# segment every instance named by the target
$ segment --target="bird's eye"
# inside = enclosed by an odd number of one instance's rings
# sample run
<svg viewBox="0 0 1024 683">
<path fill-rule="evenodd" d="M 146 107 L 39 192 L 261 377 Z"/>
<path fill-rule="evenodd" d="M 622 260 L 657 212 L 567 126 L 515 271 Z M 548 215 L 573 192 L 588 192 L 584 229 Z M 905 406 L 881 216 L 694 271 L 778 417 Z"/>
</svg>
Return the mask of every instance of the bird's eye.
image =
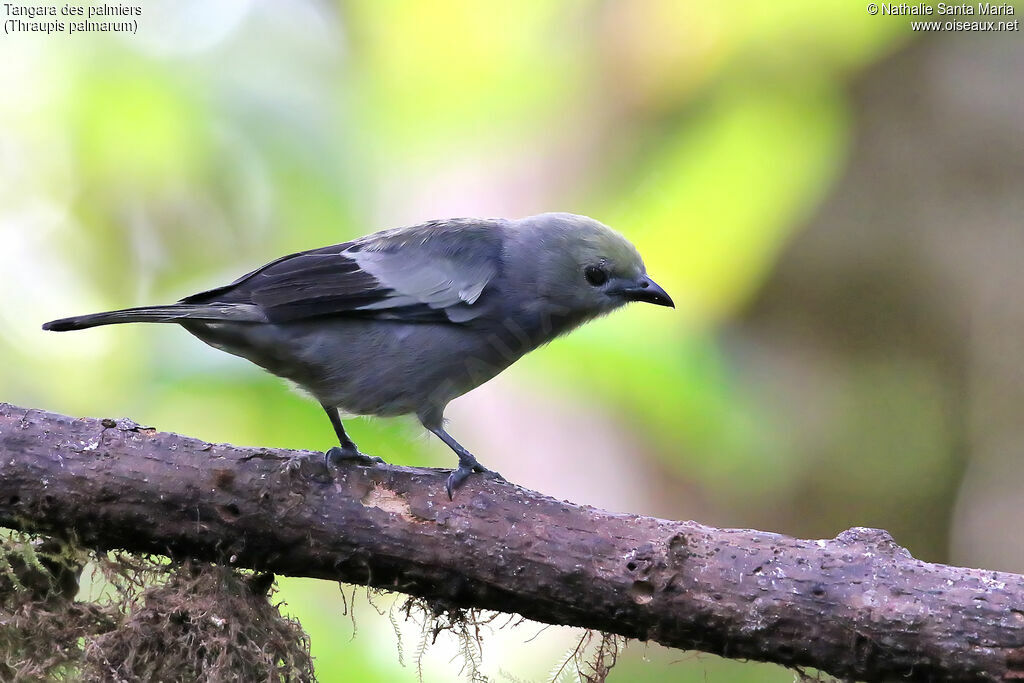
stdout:
<svg viewBox="0 0 1024 683">
<path fill-rule="evenodd" d="M 603 285 L 608 279 L 608 274 L 604 269 L 598 266 L 587 266 L 584 270 L 584 275 L 588 283 L 595 287 Z"/>
</svg>

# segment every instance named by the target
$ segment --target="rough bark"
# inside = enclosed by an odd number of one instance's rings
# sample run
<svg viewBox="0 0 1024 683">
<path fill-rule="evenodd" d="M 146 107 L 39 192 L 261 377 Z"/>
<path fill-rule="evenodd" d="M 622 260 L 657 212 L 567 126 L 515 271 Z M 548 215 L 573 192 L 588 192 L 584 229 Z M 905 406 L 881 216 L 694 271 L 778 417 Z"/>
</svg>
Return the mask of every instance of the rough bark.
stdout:
<svg viewBox="0 0 1024 683">
<path fill-rule="evenodd" d="M 214 444 L 138 426 L 129 420 L 79 419 L 0 403 L 0 524 L 24 530 L 75 534 L 87 546 L 190 557 L 287 575 L 315 577 L 385 588 L 427 598 L 441 605 L 513 612 L 541 622 L 588 627 L 684 649 L 697 649 L 726 656 L 817 668 L 840 677 L 864 680 L 955 681 L 1024 680 L 1024 576 L 916 561 L 884 531 L 854 528 L 831 540 L 801 540 L 761 531 L 711 528 L 695 523 L 611 513 L 554 499 L 499 481 L 474 476 L 450 503 L 444 491 L 445 471 L 387 466 L 343 466 L 328 476 L 320 454 Z"/>
</svg>

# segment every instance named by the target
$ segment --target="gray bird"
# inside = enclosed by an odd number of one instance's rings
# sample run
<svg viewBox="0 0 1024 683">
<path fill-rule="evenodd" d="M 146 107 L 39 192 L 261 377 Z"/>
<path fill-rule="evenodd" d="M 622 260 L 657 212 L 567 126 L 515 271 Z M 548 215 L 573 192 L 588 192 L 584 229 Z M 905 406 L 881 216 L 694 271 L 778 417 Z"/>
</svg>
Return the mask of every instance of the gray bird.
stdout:
<svg viewBox="0 0 1024 683">
<path fill-rule="evenodd" d="M 55 320 L 42 325 L 45 330 L 63 331 L 130 322 L 177 323 L 210 346 L 250 360 L 269 372 L 292 381 L 313 395 L 327 412 L 341 445 L 326 452 L 327 461 L 381 462 L 360 452 L 343 428 L 339 411 L 357 415 L 394 416 L 411 413 L 458 455 L 459 465 L 446 482 L 449 497 L 472 472 L 489 472 L 445 430 L 443 412 L 448 402 L 491 379 L 526 353 L 582 324 L 634 300 L 674 307 L 669 295 L 649 278 L 637 249 L 619 233 L 588 217 L 564 213 L 551 213 L 515 220 L 491 219 L 450 219 L 379 232 L 349 242 L 284 256 L 227 285 L 195 294 L 170 305 L 133 308 Z"/>
</svg>

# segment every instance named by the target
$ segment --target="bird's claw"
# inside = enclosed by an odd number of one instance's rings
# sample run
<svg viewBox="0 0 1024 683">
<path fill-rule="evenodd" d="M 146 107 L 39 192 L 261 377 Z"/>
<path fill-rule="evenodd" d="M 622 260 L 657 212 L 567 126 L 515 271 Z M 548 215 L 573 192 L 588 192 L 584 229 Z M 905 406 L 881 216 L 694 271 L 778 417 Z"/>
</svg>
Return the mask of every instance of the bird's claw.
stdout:
<svg viewBox="0 0 1024 683">
<path fill-rule="evenodd" d="M 490 478 L 505 481 L 504 477 L 497 472 L 487 468 L 477 462 L 472 463 L 461 463 L 457 469 L 453 470 L 446 482 L 446 490 L 450 500 L 453 500 L 453 494 L 465 481 L 471 474 L 478 473 L 486 475 Z"/>
<path fill-rule="evenodd" d="M 462 466 L 452 471 L 446 482 L 446 490 L 450 501 L 453 500 L 454 491 L 457 490 L 474 471 L 473 467 L 467 466 Z"/>
<path fill-rule="evenodd" d="M 382 458 L 375 456 L 366 455 L 355 448 L 345 448 L 336 446 L 329 449 L 325 454 L 325 464 L 329 469 L 331 465 L 337 465 L 342 462 L 346 461 L 369 466 L 384 462 Z"/>
</svg>

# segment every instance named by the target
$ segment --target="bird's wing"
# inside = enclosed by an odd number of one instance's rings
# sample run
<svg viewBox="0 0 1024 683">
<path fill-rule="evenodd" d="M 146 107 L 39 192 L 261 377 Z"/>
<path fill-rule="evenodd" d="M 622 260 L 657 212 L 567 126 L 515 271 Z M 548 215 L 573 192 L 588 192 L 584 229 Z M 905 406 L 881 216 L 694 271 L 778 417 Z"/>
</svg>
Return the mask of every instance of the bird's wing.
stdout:
<svg viewBox="0 0 1024 683">
<path fill-rule="evenodd" d="M 183 303 L 242 303 L 259 305 L 270 322 L 285 322 L 331 315 L 345 315 L 416 322 L 467 322 L 481 315 L 484 290 L 499 272 L 502 221 L 462 219 L 435 222 L 373 234 L 355 241 L 286 256 L 248 274 L 229 285 L 185 298 Z"/>
</svg>

